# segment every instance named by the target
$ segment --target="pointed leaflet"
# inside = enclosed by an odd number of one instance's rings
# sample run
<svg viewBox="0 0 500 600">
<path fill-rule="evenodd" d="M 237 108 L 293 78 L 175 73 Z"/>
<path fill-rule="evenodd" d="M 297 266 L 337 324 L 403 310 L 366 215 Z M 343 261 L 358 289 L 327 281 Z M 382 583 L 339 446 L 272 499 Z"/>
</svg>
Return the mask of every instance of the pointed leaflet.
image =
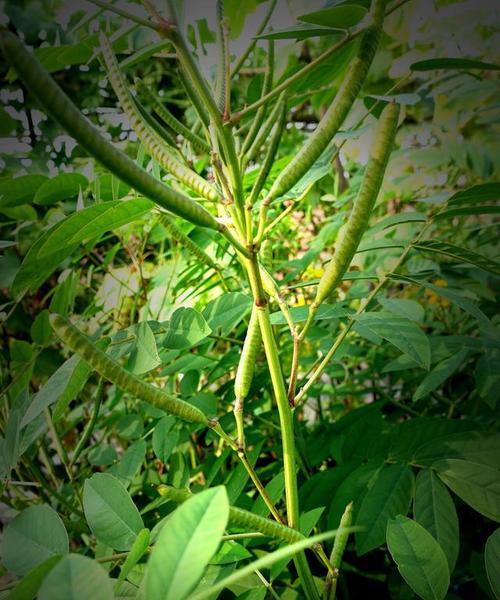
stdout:
<svg viewBox="0 0 500 600">
<path fill-rule="evenodd" d="M 83 499 L 84 510 L 87 521 L 93 533 L 99 541 L 116 550 L 128 550 L 134 542 L 137 535 L 144 527 L 142 519 L 137 508 L 122 483 L 112 475 L 104 473 L 98 473 L 85 481 Z"/>
<path fill-rule="evenodd" d="M 425 469 L 417 475 L 414 508 L 414 518 L 421 525 L 437 540 L 444 552 L 447 559 L 450 573 L 452 573 L 457 559 L 459 547 L 459 528 L 458 519 L 454 503 L 446 487 L 431 470 Z"/>
<path fill-rule="evenodd" d="M 500 527 L 491 534 L 486 543 L 485 550 L 485 564 L 488 580 L 495 596 L 496 600 L 500 600 Z"/>
<path fill-rule="evenodd" d="M 460 459 L 447 459 L 433 463 L 432 468 L 436 470 L 438 475 L 447 486 L 465 502 L 481 514 L 495 521 L 500 523 L 500 471 L 488 466 Z"/>
<path fill-rule="evenodd" d="M 16 36 L 3 28 L 0 32 L 0 46 L 9 63 L 13 65 L 23 82 L 35 97 L 45 112 L 57 121 L 88 153 L 99 161 L 114 174 L 146 197 L 154 200 L 160 206 L 198 225 L 222 231 L 228 236 L 227 232 L 208 211 L 186 196 L 165 185 L 140 167 L 123 152 L 117 148 L 100 133 L 81 113 L 34 56 Z"/>
<path fill-rule="evenodd" d="M 438 460 L 450 458 L 459 458 L 472 462 L 497 468 L 500 454 L 500 437 L 497 432 L 467 430 L 460 432 L 438 432 L 426 443 L 418 447 L 411 458 L 416 464 L 430 466 Z"/>
<path fill-rule="evenodd" d="M 227 523 L 229 514 L 229 505 L 226 492 L 222 486 L 204 491 L 190 498 L 175 511 L 162 528 L 148 563 L 145 582 L 145 597 L 166 600 L 182 600 L 187 597 L 200 579 L 209 561 L 216 551 Z"/>
<path fill-rule="evenodd" d="M 463 350 L 455 354 L 438 363 L 424 378 L 421 382 L 413 395 L 413 401 L 416 401 L 428 395 L 444 383 L 462 364 L 468 356 L 468 350 Z"/>
<path fill-rule="evenodd" d="M 407 514 L 413 493 L 414 479 L 411 469 L 407 465 L 395 464 L 383 468 L 372 486 L 363 498 L 355 524 L 365 528 L 356 534 L 356 550 L 360 556 L 378 547 L 384 542 L 387 523 L 390 518 L 400 514 Z"/>
<path fill-rule="evenodd" d="M 113 600 L 114 596 L 111 581 L 106 572 L 98 563 L 84 556 L 76 554 L 70 554 L 62 559 L 44 580 L 38 595 L 38 600 Z"/>
<path fill-rule="evenodd" d="M 424 280 L 420 280 L 405 276 L 392 273 L 391 278 L 396 280 L 414 284 L 420 286 L 425 287 L 437 294 L 448 299 L 459 307 L 482 323 L 488 326 L 491 324 L 489 318 L 470 300 L 460 294 L 458 290 L 454 290 L 447 287 L 438 286 Z"/>
<path fill-rule="evenodd" d="M 430 346 L 428 338 L 418 324 L 403 317 L 398 316 L 386 311 L 380 311 L 361 314 L 356 317 L 356 321 L 361 327 L 353 326 L 361 335 L 366 336 L 363 332 L 365 328 L 371 333 L 390 342 L 400 350 L 412 358 L 421 366 L 428 369 L 430 365 Z"/>
<path fill-rule="evenodd" d="M 34 505 L 24 510 L 11 521 L 5 529 L 2 541 L 2 563 L 9 570 L 17 575 L 24 575 L 49 558 L 58 555 L 67 554 L 69 546 L 67 532 L 59 515 L 48 505 Z"/>
<path fill-rule="evenodd" d="M 47 575 L 61 559 L 62 555 L 56 555 L 46 560 L 33 569 L 22 578 L 16 585 L 10 593 L 8 597 L 9 600 L 32 600 L 36 597 L 40 587 Z"/>
<path fill-rule="evenodd" d="M 437 253 L 443 255 L 460 262 L 471 264 L 486 271 L 496 275 L 500 275 L 500 263 L 499 263 L 473 251 L 446 242 L 435 240 L 430 240 L 413 244 L 414 248 L 427 252 Z"/>
<path fill-rule="evenodd" d="M 40 186 L 34 196 L 33 201 L 36 204 L 45 206 L 46 205 L 53 204 L 59 201 L 68 200 L 78 195 L 79 191 L 88 187 L 88 181 L 85 176 L 79 173 L 74 172 L 72 173 L 61 173 L 55 177 L 48 180 Z"/>
<path fill-rule="evenodd" d="M 225 578 L 218 581 L 208 588 L 204 588 L 190 597 L 190 600 L 203 600 L 214 597 L 213 595 L 222 590 L 227 588 L 231 589 L 235 584 L 249 576 L 257 570 L 263 569 L 268 567 L 280 560 L 291 557 L 299 551 L 312 546 L 317 543 L 335 536 L 337 531 L 333 530 L 287 545 L 271 553 L 267 554 L 242 568 Z"/>
<path fill-rule="evenodd" d="M 387 542 L 389 550 L 403 578 L 418 596 L 424 600 L 443 600 L 448 590 L 450 579 L 446 558 L 443 551 L 435 539 L 420 524 L 399 514 L 394 520 L 389 521 L 387 528 Z"/>
<path fill-rule="evenodd" d="M 75 355 L 62 364 L 34 396 L 32 401 L 21 422 L 21 427 L 25 427 L 30 423 L 47 408 L 55 402 L 62 403 L 66 406 L 76 397 L 89 377 L 91 370 L 89 366 L 85 362 Z M 59 410 L 58 415 L 54 415 L 54 420 L 57 420 L 61 415 Z"/>
<path fill-rule="evenodd" d="M 152 202 L 143 198 L 126 201 L 113 201 L 95 204 L 70 215 L 57 223 L 43 233 L 31 247 L 26 255 L 13 283 L 13 291 L 17 294 L 28 288 L 35 289 L 51 274 L 64 259 L 71 255 L 78 245 L 86 240 L 95 238 L 106 232 L 132 222 L 150 211 L 154 206 Z"/>
<path fill-rule="evenodd" d="M 183 349 L 192 347 L 209 335 L 213 331 L 207 323 L 203 315 L 194 309 L 187 307 L 181 307 L 174 312 L 170 320 L 161 324 L 166 333 L 162 338 L 161 346 L 171 349 Z"/>
<path fill-rule="evenodd" d="M 130 371 L 135 374 L 142 374 L 152 370 L 161 364 L 161 360 L 158 354 L 156 340 L 153 332 L 148 322 L 142 322 L 137 324 L 134 330 L 135 339 L 133 343 L 132 349 L 127 366 Z"/>
</svg>

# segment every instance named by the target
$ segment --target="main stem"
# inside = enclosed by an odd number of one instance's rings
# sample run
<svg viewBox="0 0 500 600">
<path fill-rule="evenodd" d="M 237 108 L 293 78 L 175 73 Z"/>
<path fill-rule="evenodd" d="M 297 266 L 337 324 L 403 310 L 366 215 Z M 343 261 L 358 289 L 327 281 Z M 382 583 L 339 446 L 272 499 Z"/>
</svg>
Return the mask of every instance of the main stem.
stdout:
<svg viewBox="0 0 500 600">
<path fill-rule="evenodd" d="M 257 310 L 262 339 L 274 393 L 278 408 L 282 441 L 287 521 L 289 527 L 297 529 L 299 522 L 299 509 L 295 454 L 295 445 L 292 413 L 288 402 L 287 393 L 279 359 L 279 355 L 270 320 L 268 304 L 262 285 L 258 263 L 255 254 L 246 264 L 248 274 Z M 313 600 L 319 600 L 318 592 L 314 582 L 304 552 L 295 556 L 294 561 L 307 598 Z"/>
</svg>

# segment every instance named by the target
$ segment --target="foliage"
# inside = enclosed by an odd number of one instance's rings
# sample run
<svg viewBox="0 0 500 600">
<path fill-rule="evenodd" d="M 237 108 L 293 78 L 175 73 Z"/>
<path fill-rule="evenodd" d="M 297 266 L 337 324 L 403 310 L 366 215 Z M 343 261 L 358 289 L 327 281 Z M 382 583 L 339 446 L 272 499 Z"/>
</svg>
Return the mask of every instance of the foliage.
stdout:
<svg viewBox="0 0 500 600">
<path fill-rule="evenodd" d="M 168 13 L 150 3 L 102 3 L 89 13 L 69 11 L 63 2 L 6 2 L 0 43 L 5 59 L 0 111 L 3 174 L 0 180 L 2 372 L 0 463 L 2 506 L 6 524 L 2 539 L 3 598 L 78 599 L 146 598 L 341 599 L 366 597 L 442 599 L 499 597 L 500 447 L 498 424 L 500 371 L 498 225 L 498 66 L 494 58 L 494 9 L 438 0 L 432 14 L 420 13 L 417 2 L 220 1 L 193 18 L 191 2 L 168 2 Z"/>
</svg>

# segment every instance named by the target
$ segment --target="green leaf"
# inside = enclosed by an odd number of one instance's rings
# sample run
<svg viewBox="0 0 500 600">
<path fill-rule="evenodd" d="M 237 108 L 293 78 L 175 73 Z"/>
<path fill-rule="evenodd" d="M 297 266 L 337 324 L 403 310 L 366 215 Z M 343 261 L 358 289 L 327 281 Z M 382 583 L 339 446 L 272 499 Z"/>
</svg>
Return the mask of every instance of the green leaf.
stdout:
<svg viewBox="0 0 500 600">
<path fill-rule="evenodd" d="M 43 346 L 48 342 L 52 334 L 52 330 L 49 319 L 49 314 L 50 314 L 48 310 L 42 310 L 37 316 L 32 324 L 30 333 L 33 340 L 36 344 Z"/>
<path fill-rule="evenodd" d="M 43 581 L 47 575 L 61 559 L 62 555 L 56 555 L 46 560 L 37 566 L 24 576 L 16 585 L 11 592 L 8 597 L 9 600 L 34 600 Z"/>
<path fill-rule="evenodd" d="M 138 534 L 130 550 L 126 559 L 121 568 L 118 580 L 120 582 L 124 581 L 132 569 L 139 561 L 148 549 L 150 541 L 150 531 L 144 527 Z"/>
<path fill-rule="evenodd" d="M 245 23 L 246 17 L 256 9 L 258 4 L 257 0 L 224 0 L 223 4 L 224 8 L 224 15 L 229 20 L 230 39 L 237 39 L 240 35 L 243 29 Z"/>
<path fill-rule="evenodd" d="M 450 581 L 450 577 L 445 555 L 438 543 L 420 524 L 404 516 L 400 515 L 388 523 L 387 530 L 387 542 L 389 550 L 402 576 L 415 593 L 424 600 L 443 600 L 446 595 Z"/>
<path fill-rule="evenodd" d="M 426 396 L 443 384 L 464 362 L 468 354 L 468 350 L 466 349 L 458 353 L 447 358 L 436 365 L 424 378 L 413 395 L 413 401 L 416 401 Z"/>
<path fill-rule="evenodd" d="M 312 37 L 340 34 L 338 30 L 324 27 L 320 27 L 303 23 L 305 24 L 298 24 L 288 27 L 277 29 L 257 36 L 258 39 L 266 39 L 270 40 L 285 39 L 303 40 Z"/>
<path fill-rule="evenodd" d="M 487 577 L 496 600 L 500 600 L 500 528 L 497 528 L 489 537 L 485 546 L 485 555 L 484 553 Z"/>
<path fill-rule="evenodd" d="M 367 14 L 367 9 L 357 4 L 343 4 L 340 6 L 336 6 L 302 15 L 298 17 L 299 20 L 308 23 L 325 27 L 343 29 L 347 29 L 357 24 Z"/>
<path fill-rule="evenodd" d="M 16 296 L 28 288 L 35 289 L 51 274 L 64 259 L 71 255 L 78 245 L 88 239 L 92 239 L 106 232 L 131 222 L 149 212 L 154 205 L 151 201 L 144 199 L 136 199 L 127 201 L 112 201 L 94 205 L 72 214 L 54 225 L 42 235 L 28 251 L 19 270 L 16 275 L 13 285 L 13 291 Z"/>
<path fill-rule="evenodd" d="M 13 119 L 3 106 L 0 105 L 0 136 L 5 137 L 7 136 L 15 130 L 17 124 L 17 120 Z"/>
<path fill-rule="evenodd" d="M 210 561 L 210 564 L 229 564 L 238 562 L 252 556 L 245 547 L 233 540 L 229 540 L 223 542 L 216 553 Z"/>
<path fill-rule="evenodd" d="M 85 481 L 83 499 L 85 515 L 90 528 L 97 539 L 104 544 L 116 550 L 128 550 L 133 543 L 138 533 L 144 526 L 138 510 L 122 483 L 110 474 L 98 473 Z"/>
<path fill-rule="evenodd" d="M 319 308 L 315 316 L 315 321 L 322 320 L 329 320 L 348 316 L 350 313 L 344 308 L 336 304 L 322 304 Z M 306 322 L 309 311 L 308 306 L 290 307 L 290 315 L 294 323 Z M 272 325 L 281 325 L 288 324 L 281 310 L 271 314 L 270 318 Z"/>
<path fill-rule="evenodd" d="M 157 367 L 162 363 L 158 353 L 155 336 L 148 322 L 140 322 L 133 329 L 133 333 L 136 339 L 133 344 L 131 353 L 126 367 L 134 374 L 143 374 Z"/>
<path fill-rule="evenodd" d="M 400 514 L 407 515 L 413 493 L 414 479 L 411 469 L 407 465 L 395 464 L 383 468 L 379 473 L 377 478 L 362 500 L 356 520 L 356 524 L 366 529 L 356 534 L 356 550 L 359 555 L 365 554 L 383 544 L 388 520 Z"/>
<path fill-rule="evenodd" d="M 396 280 L 414 284 L 426 288 L 443 297 L 446 298 L 458 306 L 482 323 L 488 326 L 491 324 L 490 319 L 469 299 L 461 295 L 458 291 L 447 287 L 435 285 L 427 281 L 400 275 L 392 274 L 391 278 Z"/>
<path fill-rule="evenodd" d="M 331 142 L 306 173 L 289 191 L 285 193 L 284 197 L 289 198 L 295 198 L 302 195 L 306 190 L 307 188 L 320 179 L 331 172 L 331 167 L 333 156 L 337 151 L 336 143 Z"/>
<path fill-rule="evenodd" d="M 430 346 L 428 338 L 418 325 L 414 322 L 386 311 L 364 313 L 357 316 L 354 328 L 361 335 L 366 336 L 363 330 L 366 328 L 370 333 L 391 343 L 401 351 L 415 360 L 418 364 L 427 369 L 430 367 Z M 357 327 L 358 323 L 361 327 Z"/>
<path fill-rule="evenodd" d="M 168 460 L 179 440 L 179 431 L 171 431 L 172 426 L 175 424 L 175 419 L 171 416 L 167 415 L 158 422 L 154 430 L 152 443 L 153 449 L 158 459 L 167 464 Z"/>
<path fill-rule="evenodd" d="M 177 509 L 162 528 L 148 563 L 145 584 L 145 597 L 166 600 L 182 600 L 188 596 L 200 579 L 208 563 L 219 546 L 221 537 L 227 524 L 229 513 L 229 505 L 226 492 L 223 486 L 206 490 L 195 495 Z"/>
<path fill-rule="evenodd" d="M 353 502 L 355 508 L 357 509 L 366 490 L 378 475 L 382 467 L 379 462 L 375 461 L 369 462 L 360 465 L 351 472 L 341 483 L 335 491 L 331 505 L 328 520 L 328 527 L 337 527 L 347 504 Z"/>
<path fill-rule="evenodd" d="M 298 552 L 315 544 L 335 536 L 336 531 L 329 531 L 285 546 L 258 559 L 235 572 L 229 576 L 218 581 L 212 586 L 205 588 L 190 596 L 190 600 L 204 600 L 224 589 L 229 588 L 233 586 L 258 570 L 266 568 L 283 559 L 291 557 Z"/>
<path fill-rule="evenodd" d="M 488 466 L 460 459 L 447 459 L 433 463 L 432 468 L 436 470 L 438 475 L 447 486 L 465 502 L 481 514 L 495 521 L 500 523 L 500 471 Z"/>
<path fill-rule="evenodd" d="M 147 445 L 145 440 L 138 440 L 129 446 L 118 463 L 109 469 L 109 473 L 116 477 L 127 487 L 129 487 L 144 461 L 147 449 Z"/>
<path fill-rule="evenodd" d="M 475 376 L 476 389 L 482 399 L 494 410 L 498 401 L 498 385 L 500 382 L 500 353 L 491 351 L 482 355 L 476 363 Z"/>
<path fill-rule="evenodd" d="M 455 505 L 446 487 L 430 469 L 424 469 L 417 475 L 414 508 L 414 519 L 427 530 L 438 542 L 443 550 L 448 562 L 449 572 L 452 573 L 458 556 L 459 546 L 459 524 Z"/>
<path fill-rule="evenodd" d="M 210 328 L 215 332 L 220 329 L 222 335 L 227 335 L 250 311 L 252 304 L 251 297 L 240 292 L 231 292 L 222 295 L 209 303 L 205 308 L 202 313 Z"/>
<path fill-rule="evenodd" d="M 500 263 L 492 260 L 484 256 L 470 250 L 462 248 L 453 244 L 436 240 L 430 240 L 414 244 L 413 247 L 419 250 L 427 252 L 435 253 L 446 256 L 462 263 L 468 263 L 496 275 L 500 275 Z"/>
<path fill-rule="evenodd" d="M 487 201 L 497 201 L 500 197 L 500 183 L 496 182 L 487 183 L 476 185 L 469 188 L 455 193 L 449 198 L 447 203 L 448 207 L 460 207 L 466 205 L 475 204 Z"/>
<path fill-rule="evenodd" d="M 378 221 L 368 230 L 367 234 L 371 234 L 403 224 L 410 223 L 417 223 L 426 222 L 427 218 L 425 214 L 417 212 L 403 212 L 394 215 L 390 215 Z"/>
<path fill-rule="evenodd" d="M 25 414 L 21 422 L 21 427 L 25 427 L 30 423 L 47 408 L 57 401 L 57 405 L 54 414 L 54 421 L 59 420 L 70 402 L 75 399 L 82 389 L 91 373 L 91 369 L 88 364 L 76 355 L 74 355 L 60 366 L 53 374 L 42 388 L 34 395 L 33 400 Z"/>
<path fill-rule="evenodd" d="M 43 206 L 53 204 L 60 201 L 68 200 L 77 196 L 81 190 L 85 189 L 88 185 L 88 181 L 86 177 L 79 173 L 62 173 L 50 179 L 42 184 L 38 189 L 33 199 L 34 203 Z"/>
<path fill-rule="evenodd" d="M 484 62 L 479 60 L 459 58 L 438 58 L 415 62 L 409 68 L 414 71 L 425 71 L 438 69 L 455 70 L 500 70 L 500 65 Z"/>
<path fill-rule="evenodd" d="M 498 466 L 498 456 L 500 456 L 500 437 L 497 432 L 470 431 L 462 432 L 445 435 L 435 435 L 431 441 L 418 447 L 412 458 L 417 464 L 430 465 L 439 460 L 449 458 L 461 458 L 473 463 L 483 464 L 495 468 Z"/>
<path fill-rule="evenodd" d="M 392 313 L 418 323 L 424 322 L 425 310 L 421 304 L 414 300 L 396 298 L 378 297 L 377 298 L 378 303 L 387 310 Z"/>
<path fill-rule="evenodd" d="M 173 349 L 182 349 L 191 348 L 209 335 L 212 331 L 211 325 L 209 325 L 205 319 L 204 315 L 192 308 L 186 307 L 181 307 L 174 312 L 169 321 L 160 324 L 166 333 L 161 337 L 161 345 L 166 348 Z"/>
<path fill-rule="evenodd" d="M 44 580 L 38 596 L 38 600 L 113 600 L 114 596 L 111 582 L 105 570 L 96 562 L 84 556 L 76 554 L 70 554 L 62 559 Z"/>
<path fill-rule="evenodd" d="M 28 175 L 15 178 L 7 178 L 0 179 L 0 209 L 20 206 L 24 204 L 32 202 L 34 196 L 39 188 L 48 178 L 43 175 L 35 174 L 33 175 Z"/>
<path fill-rule="evenodd" d="M 2 542 L 2 562 L 7 569 L 17 575 L 24 575 L 49 558 L 58 555 L 67 554 L 69 549 L 68 535 L 60 517 L 50 506 L 44 505 L 34 505 L 24 510 L 11 521 L 5 529 Z"/>
</svg>

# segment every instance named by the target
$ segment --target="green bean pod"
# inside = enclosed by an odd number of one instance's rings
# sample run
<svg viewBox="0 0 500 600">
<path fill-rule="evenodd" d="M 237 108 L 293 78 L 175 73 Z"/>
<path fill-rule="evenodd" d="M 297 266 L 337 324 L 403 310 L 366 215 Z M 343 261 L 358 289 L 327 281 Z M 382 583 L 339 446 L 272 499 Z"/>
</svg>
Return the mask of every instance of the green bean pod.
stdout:
<svg viewBox="0 0 500 600">
<path fill-rule="evenodd" d="M 382 29 L 386 0 L 373 0 L 372 11 L 373 24 L 367 32 L 362 37 L 357 55 L 352 62 L 337 94 L 316 129 L 292 160 L 280 174 L 274 183 L 269 193 L 269 202 L 282 196 L 296 184 L 320 156 L 339 129 L 357 97 L 368 72 L 377 48 Z"/>
<path fill-rule="evenodd" d="M 257 178 L 252 189 L 248 203 L 252 207 L 257 200 L 261 191 L 264 186 L 275 159 L 276 155 L 286 122 L 286 102 L 284 98 L 281 102 L 281 110 L 270 139 L 269 146 Z M 265 218 L 266 209 L 261 210 L 261 218 Z"/>
<path fill-rule="evenodd" d="M 242 145 L 241 154 L 243 156 L 247 153 L 254 141 L 264 120 L 267 109 L 267 105 L 265 103 L 257 112 L 253 120 L 249 130 Z M 264 77 L 262 92 L 262 96 L 264 96 L 271 90 L 274 71 L 274 41 L 270 39 L 268 43 L 267 64 L 266 71 Z"/>
<path fill-rule="evenodd" d="M 141 380 L 127 371 L 117 362 L 97 347 L 90 339 L 64 317 L 52 313 L 50 320 L 52 328 L 61 341 L 82 358 L 97 372 L 104 378 L 110 381 L 128 393 L 148 403 L 184 420 L 209 426 L 209 422 L 205 414 L 195 407 L 181 400 L 174 399 L 162 390 Z"/>
<path fill-rule="evenodd" d="M 195 243 L 177 227 L 170 216 L 164 213 L 162 213 L 159 218 L 160 222 L 174 240 L 183 246 L 201 262 L 208 267 L 220 272 L 220 266 Z"/>
<path fill-rule="evenodd" d="M 245 446 L 243 423 L 243 409 L 244 401 L 248 395 L 251 385 L 253 377 L 255 365 L 255 360 L 261 344 L 261 336 L 256 305 L 254 303 L 252 311 L 236 374 L 234 386 L 235 397 L 234 410 L 233 410 L 237 426 L 238 438 L 238 445 L 239 449 L 243 450 Z"/>
<path fill-rule="evenodd" d="M 273 256 L 273 250 L 272 243 L 268 238 L 261 244 L 260 251 L 260 259 L 261 263 L 265 268 L 270 270 L 272 268 Z"/>
<path fill-rule="evenodd" d="M 163 184 L 148 173 L 106 139 L 101 134 L 82 114 L 46 71 L 34 55 L 28 51 L 18 37 L 5 29 L 0 29 L 0 45 L 7 60 L 15 69 L 28 90 L 33 94 L 44 111 L 62 126 L 90 155 L 94 157 L 119 178 L 145 196 L 164 208 L 198 225 L 221 231 L 221 226 L 209 212 L 188 197 Z"/>
<path fill-rule="evenodd" d="M 148 550 L 151 535 L 149 529 L 143 528 L 139 532 L 131 547 L 125 560 L 121 568 L 120 573 L 118 578 L 118 582 L 123 582 L 133 568 Z"/>
<path fill-rule="evenodd" d="M 147 110 L 145 106 L 141 103 L 137 97 L 132 99 L 137 109 L 142 117 L 148 124 L 160 137 L 166 143 L 174 149 L 177 150 L 177 142 L 173 135 L 154 118 Z"/>
<path fill-rule="evenodd" d="M 134 130 L 152 156 L 159 162 L 161 166 L 175 177 L 182 183 L 203 197 L 211 201 L 221 201 L 222 199 L 216 190 L 211 185 L 195 172 L 178 161 L 166 148 L 163 141 L 142 117 L 130 95 L 126 82 L 122 74 L 109 42 L 105 36 L 101 33 L 100 40 L 103 56 L 106 66 L 109 80 L 118 99 Z"/>
<path fill-rule="evenodd" d="M 285 91 L 279 96 L 278 100 L 264 123 L 258 133 L 250 148 L 244 158 L 245 165 L 254 160 L 257 155 L 264 145 L 273 127 L 279 118 L 283 109 L 283 104 L 286 100 L 287 92 Z"/>
<path fill-rule="evenodd" d="M 340 569 L 342 558 L 348 540 L 349 532 L 345 530 L 352 525 L 353 508 L 353 504 L 351 501 L 346 507 L 340 521 L 330 558 L 330 561 L 334 569 Z"/>
<path fill-rule="evenodd" d="M 368 224 L 369 219 L 380 190 L 392 148 L 397 128 L 399 113 L 399 105 L 392 103 L 385 107 L 380 117 L 370 156 L 359 192 L 348 220 L 342 234 L 335 244 L 334 256 L 328 264 L 319 282 L 315 299 L 311 306 L 311 311 L 315 311 L 330 293 L 335 290 L 349 266 Z"/>
<path fill-rule="evenodd" d="M 258 531 L 265 535 L 292 543 L 304 539 L 304 537 L 300 532 L 279 523 L 234 506 L 230 506 L 229 511 L 229 524 L 236 526 L 243 527 Z M 180 489 L 165 485 L 160 485 L 157 489 L 160 495 L 166 497 L 177 503 L 183 503 L 192 496 L 191 492 L 186 489 Z"/>
<path fill-rule="evenodd" d="M 211 148 L 204 140 L 194 133 L 173 115 L 152 91 L 141 81 L 137 79 L 135 83 L 137 88 L 147 99 L 156 113 L 172 130 L 186 139 L 198 151 L 210 154 Z"/>
</svg>

